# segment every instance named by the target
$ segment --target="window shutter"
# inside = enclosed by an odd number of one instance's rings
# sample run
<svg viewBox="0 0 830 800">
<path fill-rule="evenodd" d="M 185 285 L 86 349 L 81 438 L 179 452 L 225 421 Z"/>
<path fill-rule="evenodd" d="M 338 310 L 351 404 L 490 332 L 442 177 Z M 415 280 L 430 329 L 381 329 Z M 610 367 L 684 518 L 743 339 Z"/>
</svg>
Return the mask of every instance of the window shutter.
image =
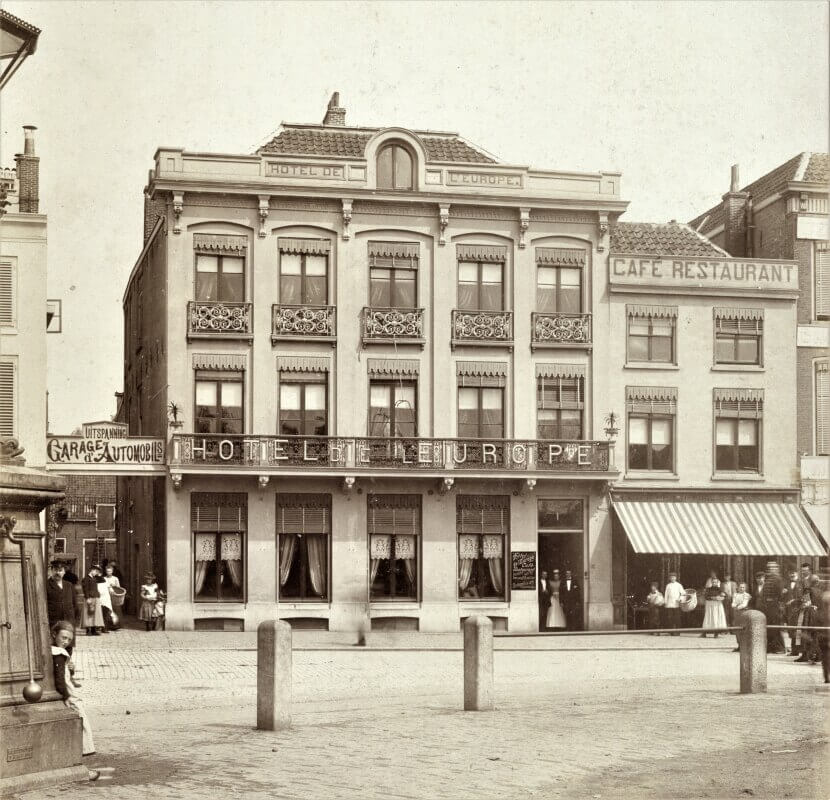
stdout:
<svg viewBox="0 0 830 800">
<path fill-rule="evenodd" d="M 755 389 L 721 389 L 715 388 L 714 395 L 715 413 L 717 417 L 741 418 L 746 419 L 760 419 L 763 415 L 763 391 Z"/>
<path fill-rule="evenodd" d="M 367 500 L 368 522 L 368 531 L 369 535 L 385 534 L 389 535 L 420 534 L 421 528 L 421 520 L 420 495 L 368 495 Z"/>
<path fill-rule="evenodd" d="M 509 531 L 509 518 L 510 514 L 509 497 L 505 496 L 481 496 L 463 495 L 457 497 L 456 512 L 457 534 L 487 534 L 506 535 Z"/>
<path fill-rule="evenodd" d="M 826 245 L 817 245 L 815 256 L 815 312 L 817 318 L 826 318 L 830 317 L 830 251 Z"/>
<path fill-rule="evenodd" d="M 0 436 L 11 437 L 15 435 L 15 411 L 14 407 L 15 393 L 15 365 L 10 362 L 0 362 Z"/>
<path fill-rule="evenodd" d="M 0 325 L 6 326 L 10 326 L 14 325 L 14 298 L 13 269 L 11 263 L 0 263 Z"/>
<path fill-rule="evenodd" d="M 247 495 L 243 493 L 199 493 L 193 492 L 191 496 L 191 528 L 197 532 L 240 532 L 247 530 Z"/>
<path fill-rule="evenodd" d="M 816 454 L 825 456 L 830 455 L 830 373 L 828 369 L 828 361 L 816 362 L 815 387 L 815 394 Z"/>
<path fill-rule="evenodd" d="M 310 494 L 277 494 L 276 499 L 276 510 L 277 534 L 329 534 L 331 530 L 331 495 Z"/>
</svg>

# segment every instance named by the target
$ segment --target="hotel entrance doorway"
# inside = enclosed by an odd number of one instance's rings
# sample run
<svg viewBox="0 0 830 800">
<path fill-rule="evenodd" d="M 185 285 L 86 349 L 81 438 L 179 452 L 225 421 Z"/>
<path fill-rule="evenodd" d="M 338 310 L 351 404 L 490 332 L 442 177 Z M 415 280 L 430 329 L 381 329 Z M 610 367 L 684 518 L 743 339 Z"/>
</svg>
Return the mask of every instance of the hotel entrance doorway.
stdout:
<svg viewBox="0 0 830 800">
<path fill-rule="evenodd" d="M 585 589 L 583 582 L 584 560 L 584 505 L 582 500 L 564 499 L 538 499 L 538 573 L 546 572 L 550 581 L 555 570 L 559 570 L 560 581 L 565 582 L 566 571 L 570 570 L 574 581 L 579 590 L 568 609 L 568 601 L 563 598 L 563 611 L 572 617 L 572 627 L 579 629 L 583 628 Z"/>
</svg>

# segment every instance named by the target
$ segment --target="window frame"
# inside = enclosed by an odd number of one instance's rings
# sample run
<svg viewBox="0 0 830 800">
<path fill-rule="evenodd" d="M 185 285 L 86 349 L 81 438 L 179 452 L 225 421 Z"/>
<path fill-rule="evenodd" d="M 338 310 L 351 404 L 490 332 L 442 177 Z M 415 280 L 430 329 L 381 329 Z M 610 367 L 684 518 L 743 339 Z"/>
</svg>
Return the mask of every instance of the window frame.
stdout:
<svg viewBox="0 0 830 800">
<path fill-rule="evenodd" d="M 512 527 L 511 523 L 512 509 L 511 499 L 509 495 L 501 496 L 504 502 L 499 510 L 504 514 L 503 518 L 506 522 L 504 529 L 498 534 L 472 533 L 459 530 L 459 511 L 465 510 L 462 506 L 466 503 L 474 504 L 475 500 L 462 500 L 462 498 L 482 498 L 482 505 L 486 505 L 489 500 L 494 507 L 496 501 L 490 496 L 470 495 L 458 495 L 456 499 L 455 511 L 456 515 L 455 530 L 456 580 L 456 602 L 461 603 L 509 603 L 511 599 L 510 572 L 510 559 Z M 502 539 L 502 560 L 503 590 L 501 596 L 488 596 L 466 597 L 462 594 L 467 588 L 462 590 L 459 583 L 461 561 L 460 540 L 461 535 L 478 535 L 480 539 L 485 535 L 500 535 Z M 473 574 L 477 574 L 482 565 L 488 560 L 483 555 L 479 555 L 472 566 L 470 582 Z"/>
<path fill-rule="evenodd" d="M 760 461 L 761 419 L 757 418 L 737 417 L 725 417 L 715 415 L 715 473 L 761 474 Z M 755 443 L 754 445 L 756 466 L 752 468 L 741 468 L 741 459 L 740 429 L 742 422 L 753 422 Z M 734 444 L 728 445 L 722 445 L 717 443 L 718 428 L 721 423 L 728 423 L 734 427 Z M 730 468 L 718 466 L 719 450 L 727 447 L 734 451 L 733 456 L 735 466 Z"/>
<path fill-rule="evenodd" d="M 813 264 L 812 287 L 813 298 L 812 309 L 812 320 L 817 321 L 830 321 L 830 288 L 824 291 L 829 295 L 827 299 L 828 308 L 823 307 L 822 289 L 830 286 L 830 244 L 826 242 L 815 242 L 813 249 Z M 825 262 L 824 271 L 820 270 L 821 261 Z M 819 255 L 824 252 L 824 257 Z"/>
<path fill-rule="evenodd" d="M 718 406 L 719 402 L 724 402 L 713 398 L 712 452 L 713 456 L 713 474 L 731 476 L 747 476 L 752 475 L 763 476 L 763 418 L 763 400 L 746 400 L 728 401 L 738 403 L 735 413 L 725 414 Z M 735 423 L 735 443 L 727 446 L 735 448 L 734 458 L 735 468 L 718 468 L 718 447 L 728 447 L 717 443 L 718 425 L 719 421 Z M 755 429 L 756 468 L 740 468 L 740 447 L 739 438 L 741 421 L 753 421 Z M 754 408 L 741 408 L 742 404 L 754 405 Z"/>
<path fill-rule="evenodd" d="M 659 411 L 627 411 L 626 422 L 626 470 L 630 473 L 647 472 L 651 473 L 676 474 L 676 408 L 674 413 Z M 671 440 L 670 444 L 671 450 L 671 465 L 667 468 L 653 467 L 653 421 L 669 420 Z M 647 423 L 648 442 L 646 444 L 647 466 L 631 466 L 631 419 L 645 419 Z"/>
<path fill-rule="evenodd" d="M 393 264 L 389 265 L 383 264 L 369 264 L 369 285 L 368 308 L 373 309 L 388 309 L 408 310 L 418 308 L 419 298 L 418 275 L 419 271 L 417 267 L 398 265 Z M 372 300 L 372 287 L 375 280 L 372 273 L 376 270 L 386 270 L 389 274 L 388 284 L 390 304 L 386 305 L 373 305 Z M 395 294 L 396 286 L 404 281 L 396 280 L 399 273 L 405 273 L 412 276 L 411 282 L 414 290 L 413 305 L 406 305 L 395 302 Z"/>
<path fill-rule="evenodd" d="M 329 389 L 329 383 L 327 373 L 321 380 L 297 380 L 296 375 L 292 381 L 291 373 L 280 373 L 277 390 L 277 436 L 294 436 L 325 437 L 329 436 L 329 408 L 330 404 Z M 300 408 L 295 410 L 300 414 L 303 429 L 306 424 L 306 386 L 323 387 L 323 395 L 325 402 L 325 433 L 309 433 L 289 434 L 282 431 L 284 410 L 282 403 L 282 389 L 284 385 L 300 386 Z M 282 377 L 286 374 L 290 377 Z"/>
<path fill-rule="evenodd" d="M 677 316 L 662 316 L 638 314 L 627 312 L 626 335 L 626 364 L 640 364 L 677 366 Z M 654 338 L 669 338 L 662 336 L 655 336 L 653 329 L 654 321 L 668 321 L 671 326 L 671 354 L 669 360 L 658 360 L 653 357 Z M 631 322 L 648 320 L 647 345 L 647 359 L 634 359 L 631 354 Z M 642 339 L 642 334 L 637 335 Z"/>
<path fill-rule="evenodd" d="M 830 393 L 830 359 L 826 358 L 813 359 L 813 410 L 812 417 L 814 433 L 813 440 L 813 451 L 816 456 L 830 456 L 830 420 L 825 417 L 824 428 L 827 441 L 823 447 L 820 439 L 819 422 L 821 415 L 821 398 L 819 394 L 819 372 L 829 375 L 826 379 L 828 393 Z M 830 404 L 830 400 L 825 400 L 825 403 Z"/>
<path fill-rule="evenodd" d="M 370 377 L 368 382 L 367 423 L 367 437 L 372 438 L 383 438 L 398 439 L 417 438 L 419 426 L 418 379 L 410 376 L 406 380 L 389 377 Z M 391 405 L 389 416 L 389 436 L 380 435 L 376 437 L 372 432 L 373 420 L 371 395 L 373 386 L 388 386 L 392 389 L 390 397 Z M 411 435 L 397 436 L 394 432 L 397 426 L 396 417 L 396 390 L 406 388 L 413 388 L 415 404 L 412 410 L 413 414 L 414 433 Z"/>
<path fill-rule="evenodd" d="M 227 252 L 216 252 L 198 248 L 194 249 L 194 269 L 193 298 L 196 303 L 225 303 L 246 302 L 248 286 L 247 275 L 248 263 L 247 252 L 234 254 Z M 221 284 L 220 277 L 223 273 L 223 263 L 225 258 L 242 261 L 242 272 L 230 274 L 241 274 L 242 283 L 241 300 L 224 299 L 219 297 Z M 203 300 L 198 297 L 198 275 L 200 271 L 198 268 L 199 256 L 203 256 L 217 258 L 216 285 L 216 291 L 217 297 L 209 300 Z M 143 306 L 139 301 L 139 310 Z"/>
<path fill-rule="evenodd" d="M 496 314 L 507 312 L 506 303 L 506 261 L 495 261 L 481 260 L 475 261 L 461 258 L 457 260 L 456 284 L 457 290 L 456 306 L 459 311 L 466 312 L 480 312 Z M 483 309 L 481 301 L 482 296 L 483 276 L 484 267 L 490 265 L 497 265 L 500 270 L 500 309 Z M 475 284 L 476 302 L 475 307 L 465 308 L 461 306 L 461 284 L 460 273 L 462 264 L 476 265 L 477 271 L 477 279 Z M 464 284 L 473 285 L 471 281 Z"/>
<path fill-rule="evenodd" d="M 302 252 L 298 253 L 279 250 L 279 256 L 278 273 L 277 277 L 280 305 L 328 305 L 330 293 L 330 263 L 329 254 L 313 253 Z M 282 260 L 284 255 L 298 256 L 300 260 L 300 299 L 298 303 L 289 304 L 284 301 Z M 325 296 L 321 303 L 312 302 L 308 299 L 307 272 L 307 259 L 308 255 L 325 259 L 325 272 L 324 276 Z"/>
<path fill-rule="evenodd" d="M 536 312 L 547 314 L 583 314 L 585 305 L 583 268 L 572 265 L 537 263 L 536 280 Z M 561 311 L 562 270 L 567 270 L 579 272 L 578 296 L 579 296 L 578 311 Z M 541 288 L 539 279 L 541 270 L 555 270 L 556 280 L 553 288 L 555 309 L 551 311 L 542 311 L 540 297 Z"/>
<path fill-rule="evenodd" d="M 226 373 L 221 371 L 196 369 L 194 377 L 193 406 L 194 433 L 208 435 L 224 435 L 228 436 L 239 435 L 244 435 L 245 431 L 246 412 L 245 401 L 246 403 L 245 371 L 228 370 Z M 198 395 L 198 386 L 199 382 L 211 382 L 217 385 L 217 391 L 216 420 L 222 420 L 219 410 L 223 408 L 221 398 L 221 383 L 240 383 L 241 388 L 240 421 L 240 430 L 238 434 L 221 432 L 223 431 L 213 432 L 197 431 L 198 421 L 201 417 L 198 413 L 199 405 L 197 401 Z"/>
<path fill-rule="evenodd" d="M 571 440 L 582 440 L 584 436 L 585 416 L 584 412 L 585 398 L 585 376 L 554 376 L 548 377 L 539 375 L 536 379 L 536 439 L 542 441 Z M 579 435 L 575 437 L 565 437 L 560 435 L 555 437 L 542 437 L 540 414 L 543 411 L 548 412 L 555 411 L 556 424 L 561 435 L 562 419 L 562 411 L 577 411 L 579 418 Z M 558 381 L 558 399 L 551 402 L 550 407 L 545 407 L 544 393 L 546 382 Z M 575 400 L 563 400 L 564 381 L 575 382 Z"/>
<path fill-rule="evenodd" d="M 192 569 L 191 586 L 193 604 L 242 604 L 247 603 L 248 553 L 248 500 L 247 493 L 228 493 L 228 497 L 234 497 L 234 503 L 216 501 L 202 503 L 198 500 L 212 496 L 226 494 L 221 492 L 193 492 L 190 499 L 189 519 L 191 536 L 191 565 Z M 217 556 L 215 562 L 216 597 L 198 597 L 196 589 L 196 569 L 197 559 L 196 538 L 197 534 L 213 535 Z M 223 596 L 221 578 L 226 568 L 221 557 L 222 534 L 238 534 L 240 538 L 240 548 L 242 572 L 239 596 L 229 597 Z M 197 530 L 193 523 L 193 513 L 195 508 L 218 508 L 219 523 L 216 530 Z M 236 530 L 222 530 L 222 509 L 236 509 L 239 523 Z"/>
<path fill-rule="evenodd" d="M 368 599 L 370 604 L 395 603 L 421 603 L 422 599 L 423 571 L 423 551 L 422 547 L 423 529 L 423 498 L 421 494 L 415 493 L 402 493 L 407 497 L 417 498 L 417 505 L 407 506 L 401 505 L 400 508 L 417 508 L 418 530 L 416 534 L 389 534 L 393 539 L 397 535 L 414 535 L 415 541 L 415 555 L 416 568 L 414 596 L 396 596 L 394 591 L 397 587 L 397 562 L 406 559 L 381 559 L 389 562 L 391 581 L 393 593 L 380 596 L 373 595 L 373 583 L 371 572 L 372 550 L 372 535 L 385 535 L 370 533 L 371 523 L 372 498 L 385 496 L 396 497 L 404 496 L 396 493 L 372 492 L 366 496 L 367 564 Z M 399 506 L 379 506 L 383 508 L 395 508 Z"/>
<path fill-rule="evenodd" d="M 309 494 L 305 505 L 293 505 L 279 506 L 279 493 L 275 496 L 276 504 L 275 536 L 276 542 L 276 573 L 277 577 L 276 598 L 278 603 L 324 604 L 328 606 L 332 601 L 332 529 L 333 523 L 331 494 Z M 328 532 L 310 532 L 293 533 L 286 531 L 280 532 L 279 508 L 318 508 L 324 503 Z M 283 595 L 283 588 L 280 584 L 280 568 L 281 538 L 287 535 L 294 535 L 298 536 L 301 547 L 297 554 L 300 560 L 300 595 Z M 308 564 L 307 536 L 320 536 L 326 539 L 326 568 L 325 572 L 326 588 L 325 594 L 321 597 L 308 591 L 311 580 Z M 305 492 L 294 495 L 298 500 L 302 500 Z"/>
<path fill-rule="evenodd" d="M 744 333 L 740 331 L 742 319 L 737 314 L 733 317 L 720 316 L 713 319 L 713 364 L 717 366 L 738 367 L 755 366 L 764 367 L 763 349 L 764 341 L 764 318 L 751 320 L 755 325 L 755 333 Z M 737 356 L 737 348 L 740 340 L 752 338 L 756 340 L 757 354 L 756 361 L 741 361 L 736 358 L 732 360 L 720 360 L 718 353 L 718 346 L 719 338 L 731 338 L 733 345 L 733 355 Z M 720 330 L 724 322 L 737 323 L 738 330 L 734 332 Z"/>
<path fill-rule="evenodd" d="M 375 179 L 376 189 L 388 191 L 413 191 L 417 189 L 416 170 L 416 156 L 409 146 L 400 141 L 394 140 L 383 144 L 378 150 L 375 157 Z M 410 166 L 409 186 L 400 187 L 396 185 L 398 168 L 396 154 L 397 149 L 402 150 L 409 158 Z M 380 181 L 380 172 L 379 163 L 382 156 L 386 151 L 391 151 L 391 186 L 382 185 Z"/>
<path fill-rule="evenodd" d="M 457 399 L 456 406 L 457 416 L 456 420 L 457 438 L 462 439 L 468 439 L 485 441 L 500 440 L 504 440 L 506 431 L 505 386 L 490 386 L 486 385 L 468 386 L 459 384 L 457 387 Z M 500 392 L 501 398 L 501 436 L 494 437 L 481 435 L 483 406 L 482 404 L 485 390 L 492 390 Z M 462 390 L 474 390 L 477 394 L 477 420 L 476 427 L 479 435 L 473 436 L 468 436 L 460 434 L 461 418 L 461 414 L 460 399 Z"/>
</svg>

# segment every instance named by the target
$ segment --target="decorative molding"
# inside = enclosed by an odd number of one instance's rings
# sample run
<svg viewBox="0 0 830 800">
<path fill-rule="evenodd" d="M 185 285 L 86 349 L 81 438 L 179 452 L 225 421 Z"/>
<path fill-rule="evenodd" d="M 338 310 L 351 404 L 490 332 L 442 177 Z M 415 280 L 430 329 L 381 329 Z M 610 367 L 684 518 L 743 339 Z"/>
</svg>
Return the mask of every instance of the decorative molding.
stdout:
<svg viewBox="0 0 830 800">
<path fill-rule="evenodd" d="M 456 364 L 456 372 L 457 376 L 477 376 L 506 378 L 508 366 L 506 362 L 478 361 L 458 361 Z"/>
<path fill-rule="evenodd" d="M 597 213 L 598 219 L 598 226 L 599 240 L 597 244 L 597 252 L 604 252 L 609 231 L 608 216 L 606 212 L 600 212 Z"/>
<path fill-rule="evenodd" d="M 367 360 L 367 374 L 373 376 L 389 376 L 418 377 L 420 369 L 420 364 L 418 360 L 410 359 L 373 359 L 371 358 Z"/>
<path fill-rule="evenodd" d="M 192 354 L 192 369 L 222 370 L 237 371 L 244 371 L 246 368 L 246 356 L 242 354 L 197 353 Z"/>
<path fill-rule="evenodd" d="M 536 363 L 536 378 L 586 378 L 586 366 L 582 364 L 552 363 Z"/>
<path fill-rule="evenodd" d="M 343 230 L 342 237 L 345 242 L 351 238 L 350 226 L 352 219 L 352 199 L 342 199 L 342 212 Z"/>
<path fill-rule="evenodd" d="M 441 204 L 439 207 L 439 246 L 444 246 L 446 243 L 445 233 L 449 223 L 451 206 L 448 204 Z"/>
<path fill-rule="evenodd" d="M 334 200 L 293 200 L 272 198 L 271 203 L 271 208 L 275 210 L 336 213 L 340 210 L 341 204 Z"/>
<path fill-rule="evenodd" d="M 193 238 L 194 249 L 199 250 L 203 250 L 236 256 L 241 255 L 245 256 L 248 246 L 248 237 L 243 235 L 213 234 L 194 233 Z"/>
<path fill-rule="evenodd" d="M 572 266 L 583 267 L 586 263 L 586 251 L 578 248 L 554 247 L 537 247 L 535 250 L 535 259 L 537 263 L 545 265 L 566 266 Z"/>
<path fill-rule="evenodd" d="M 188 206 L 220 208 L 243 208 L 250 209 L 254 206 L 250 197 L 242 195 L 236 195 L 212 194 L 207 193 L 203 194 L 189 194 L 188 199 Z"/>
<path fill-rule="evenodd" d="M 266 238 L 266 232 L 265 225 L 269 214 L 270 206 L 270 196 L 266 195 L 258 195 L 259 205 L 258 211 L 260 222 L 260 226 L 258 234 L 260 238 Z"/>
<path fill-rule="evenodd" d="M 678 315 L 678 306 L 647 305 L 643 304 L 626 305 L 626 316 L 631 317 L 639 317 L 661 319 L 676 319 Z"/>
<path fill-rule="evenodd" d="M 330 359 L 326 357 L 294 356 L 277 356 L 277 370 L 281 372 L 330 372 Z"/>
<path fill-rule="evenodd" d="M 434 214 L 434 206 L 424 203 L 399 203 L 383 201 L 356 200 L 354 204 L 354 214 L 389 216 L 404 216 L 429 217 Z"/>
<path fill-rule="evenodd" d="M 569 214 L 537 209 L 532 209 L 530 216 L 532 222 L 576 223 L 589 224 L 595 223 L 596 219 L 590 214 L 583 214 L 573 213 Z"/>
<path fill-rule="evenodd" d="M 526 235 L 529 228 L 530 220 L 530 208 L 519 208 L 519 236 L 518 247 L 523 250 L 526 246 Z"/>
<path fill-rule="evenodd" d="M 514 221 L 515 217 L 506 212 L 500 207 L 490 207 L 459 205 L 454 204 L 451 208 L 451 218 L 478 219 L 508 221 Z"/>
<path fill-rule="evenodd" d="M 174 214 L 174 222 L 173 233 L 177 235 L 181 233 L 180 218 L 183 212 L 183 193 L 173 193 L 173 204 L 172 206 Z"/>
<path fill-rule="evenodd" d="M 502 263 L 506 262 L 508 250 L 506 246 L 498 245 L 476 244 L 456 244 L 457 261 L 481 261 L 495 263 Z"/>
</svg>

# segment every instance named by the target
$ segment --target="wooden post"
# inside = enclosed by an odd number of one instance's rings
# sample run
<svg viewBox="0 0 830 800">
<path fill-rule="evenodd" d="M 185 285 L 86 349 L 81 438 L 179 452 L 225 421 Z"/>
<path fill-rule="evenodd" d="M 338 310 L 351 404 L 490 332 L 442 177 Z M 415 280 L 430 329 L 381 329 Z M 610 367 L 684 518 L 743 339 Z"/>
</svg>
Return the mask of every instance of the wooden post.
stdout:
<svg viewBox="0 0 830 800">
<path fill-rule="evenodd" d="M 481 615 L 475 615 L 466 619 L 463 626 L 464 630 L 464 711 L 489 711 L 494 709 L 493 644 L 493 628 L 491 618 Z"/>
<path fill-rule="evenodd" d="M 744 694 L 757 693 L 765 693 L 767 689 L 767 626 L 766 617 L 762 612 L 755 610 L 748 610 L 743 613 L 743 628 L 740 633 L 740 693 Z"/>
<path fill-rule="evenodd" d="M 257 729 L 274 731 L 291 728 L 292 677 L 292 633 L 290 625 L 283 621 L 274 620 L 261 622 L 257 630 Z"/>
</svg>

